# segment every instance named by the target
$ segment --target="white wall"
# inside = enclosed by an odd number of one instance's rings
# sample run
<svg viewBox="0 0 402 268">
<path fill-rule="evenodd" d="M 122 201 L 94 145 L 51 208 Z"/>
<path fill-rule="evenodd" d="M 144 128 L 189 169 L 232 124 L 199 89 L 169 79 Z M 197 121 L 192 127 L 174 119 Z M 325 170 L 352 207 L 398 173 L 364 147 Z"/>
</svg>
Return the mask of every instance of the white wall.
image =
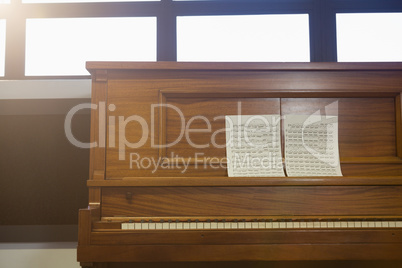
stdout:
<svg viewBox="0 0 402 268">
<path fill-rule="evenodd" d="M 57 242 L 55 243 L 0 243 L 0 267 L 5 268 L 75 268 L 79 268 L 80 266 L 76 259 L 76 248 L 77 244 L 74 242 Z"/>
<path fill-rule="evenodd" d="M 57 79 L 55 80 L 0 80 L 0 99 L 60 99 L 83 98 L 91 98 L 91 79 L 83 79 L 61 80 Z"/>
</svg>

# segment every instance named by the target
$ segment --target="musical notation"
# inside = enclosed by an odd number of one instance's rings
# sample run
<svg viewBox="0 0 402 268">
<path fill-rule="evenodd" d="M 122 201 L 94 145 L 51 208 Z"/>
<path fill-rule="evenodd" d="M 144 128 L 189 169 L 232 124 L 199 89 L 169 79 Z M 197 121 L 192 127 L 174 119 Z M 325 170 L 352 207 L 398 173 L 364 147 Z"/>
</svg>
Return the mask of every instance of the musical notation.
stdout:
<svg viewBox="0 0 402 268">
<path fill-rule="evenodd" d="M 286 172 L 288 176 L 342 176 L 339 159 L 338 138 L 338 116 L 306 115 L 287 115 L 284 120 L 285 142 L 285 159 Z"/>
<path fill-rule="evenodd" d="M 227 146 L 226 146 L 228 162 L 228 171 L 229 177 L 256 177 L 273 176 L 278 177 L 285 176 L 282 161 L 280 127 L 280 115 L 241 115 L 225 116 L 226 126 L 226 136 Z"/>
<path fill-rule="evenodd" d="M 226 130 L 228 169 L 228 177 L 251 177 L 255 176 L 278 177 L 286 176 L 282 160 L 280 115 L 236 115 L 234 116 L 226 116 Z M 338 138 L 338 116 L 322 116 L 314 115 L 287 115 L 284 119 L 285 154 L 286 172 L 287 176 L 342 176 L 339 159 Z"/>
</svg>

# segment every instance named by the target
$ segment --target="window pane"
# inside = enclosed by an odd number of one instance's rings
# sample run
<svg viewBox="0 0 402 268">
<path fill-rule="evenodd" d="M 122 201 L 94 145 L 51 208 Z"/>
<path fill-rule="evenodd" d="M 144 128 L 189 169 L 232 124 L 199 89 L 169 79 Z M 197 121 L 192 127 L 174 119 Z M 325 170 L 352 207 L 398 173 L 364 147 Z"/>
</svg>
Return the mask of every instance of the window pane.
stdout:
<svg viewBox="0 0 402 268">
<path fill-rule="evenodd" d="M 0 76 L 4 76 L 5 69 L 4 71 L 5 63 L 5 47 L 6 41 L 5 43 L 6 35 L 6 20 L 4 19 L 0 19 Z"/>
<path fill-rule="evenodd" d="M 136 18 L 97 18 L 51 19 L 28 19 L 26 31 L 26 64 L 25 75 L 84 75 L 89 73 L 85 70 L 85 61 L 156 61 L 156 17 L 138 17 Z"/>
<path fill-rule="evenodd" d="M 308 14 L 298 14 L 296 15 L 251 15 L 229 16 L 185 16 L 177 18 L 177 47 L 178 61 L 253 61 L 258 62 L 269 61 L 271 62 L 282 61 L 306 62 L 310 61 L 309 35 L 309 27 Z"/>
<path fill-rule="evenodd" d="M 162 1 L 160 0 L 22 0 L 22 3 L 72 3 L 99 2 L 145 2 L 158 1 Z"/>
<path fill-rule="evenodd" d="M 336 18 L 337 30 L 337 38 L 338 62 L 348 62 L 355 61 L 359 62 L 374 61 L 402 61 L 402 13 L 361 13 L 359 14 L 337 14 Z"/>
</svg>

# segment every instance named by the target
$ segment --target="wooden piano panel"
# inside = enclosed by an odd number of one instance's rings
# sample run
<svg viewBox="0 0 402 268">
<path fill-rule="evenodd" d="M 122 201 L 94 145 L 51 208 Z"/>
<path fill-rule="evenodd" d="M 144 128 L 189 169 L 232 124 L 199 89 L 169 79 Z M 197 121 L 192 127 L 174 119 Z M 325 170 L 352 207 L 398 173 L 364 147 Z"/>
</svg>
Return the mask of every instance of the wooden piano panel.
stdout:
<svg viewBox="0 0 402 268">
<path fill-rule="evenodd" d="M 401 241 L 402 234 L 402 230 L 391 230 L 387 232 L 383 230 L 351 230 L 347 232 L 343 232 L 338 230 L 326 230 L 326 234 L 322 236 L 322 230 L 308 230 L 310 231 L 290 229 L 288 230 L 276 230 L 268 232 L 261 232 L 250 230 L 233 231 L 227 230 L 224 232 L 217 230 L 193 230 L 189 232 L 184 231 L 158 232 L 159 231 L 136 232 L 132 231 L 131 233 L 123 232 L 98 233 L 93 236 L 92 244 L 103 245 L 110 244 L 114 245 L 145 244 L 156 245 L 154 244 L 167 245 L 181 245 L 197 244 L 201 245 L 216 244 L 226 245 L 235 244 L 263 244 L 268 241 L 273 244 L 302 244 L 306 241 L 323 244 L 327 243 L 331 244 L 335 243 L 339 244 L 354 243 L 358 242 L 363 243 L 397 243 Z"/>
<path fill-rule="evenodd" d="M 280 98 L 214 98 L 214 94 L 211 94 L 211 98 L 188 98 L 184 92 L 181 98 L 167 98 L 165 103 L 175 106 L 181 111 L 189 130 L 194 129 L 207 130 L 204 132 L 189 132 L 187 140 L 186 135 L 174 145 L 166 149 L 163 156 L 170 157 L 177 154 L 180 157 L 190 157 L 194 158 L 196 153 L 200 154 L 200 157 L 226 157 L 226 151 L 225 122 L 224 115 L 251 115 L 280 114 Z M 166 129 L 162 134 L 166 136 L 166 144 L 174 143 L 180 135 L 181 130 L 181 117 L 174 109 L 167 109 L 165 125 Z M 195 118 L 190 125 L 188 122 L 191 118 Z M 217 134 L 212 138 L 213 133 Z M 196 147 L 188 142 L 192 142 Z"/>
<path fill-rule="evenodd" d="M 400 175 L 400 167 L 383 160 L 388 157 L 396 157 L 396 96 L 393 78 L 396 72 L 387 72 L 387 76 L 380 71 L 366 71 L 351 70 L 344 72 L 331 71 L 319 72 L 311 70 L 307 71 L 275 71 L 258 72 L 247 70 L 240 71 L 180 70 L 112 70 L 108 71 L 107 90 L 107 104 L 114 104 L 117 108 L 113 111 L 108 110 L 108 116 L 115 117 L 114 131 L 107 131 L 107 141 L 109 146 L 111 139 L 116 145 L 107 147 L 105 159 L 107 179 L 118 179 L 123 177 L 210 176 L 223 177 L 228 176 L 225 167 L 205 168 L 201 170 L 193 165 L 195 153 L 202 157 L 225 157 L 225 147 L 217 148 L 211 145 L 211 134 L 224 125 L 223 120 L 213 120 L 214 117 L 237 113 L 237 102 L 242 101 L 242 114 L 273 114 L 281 110 L 282 115 L 300 113 L 310 114 L 318 110 L 324 111 L 327 106 L 335 101 L 339 101 L 339 130 L 340 151 L 341 161 L 345 176 L 380 174 L 382 172 L 369 173 L 370 166 L 360 158 L 378 158 L 377 166 L 386 172 L 382 175 Z M 209 145 L 205 148 L 195 148 L 186 142 L 185 136 L 174 146 L 164 149 L 152 148 L 152 143 L 169 143 L 180 134 L 180 123 L 177 113 L 171 109 L 161 113 L 156 110 L 154 121 L 151 120 L 151 104 L 171 104 L 181 109 L 186 119 L 185 124 L 194 115 L 205 116 L 212 123 L 211 132 L 201 133 L 190 133 L 191 140 L 196 144 Z M 154 127 L 154 133 L 149 132 L 145 144 L 139 148 L 124 148 L 125 160 L 120 159 L 122 152 L 119 148 L 119 116 L 126 118 L 132 115 L 142 116 L 149 128 Z M 154 169 L 154 162 L 147 168 L 138 168 L 137 162 L 130 164 L 130 153 L 135 153 L 133 159 L 157 161 L 166 156 L 192 157 L 191 164 L 188 168 Z M 137 122 L 129 122 L 125 128 L 128 141 L 134 143 L 140 140 L 142 133 L 141 125 Z M 207 124 L 200 119 L 195 119 L 190 128 L 205 128 Z M 223 131 L 215 136 L 217 144 L 223 145 L 225 139 Z M 350 157 L 355 162 L 350 164 Z"/>
<path fill-rule="evenodd" d="M 367 216 L 372 215 L 402 215 L 402 186 L 310 186 L 300 187 L 291 186 L 287 187 L 148 187 L 104 188 L 102 195 L 102 217 L 125 216 L 141 216 L 145 217 L 160 216 L 209 216 L 219 215 L 223 216 L 274 215 L 359 215 Z M 126 199 L 129 191 L 132 195 L 132 199 Z"/>
<path fill-rule="evenodd" d="M 372 177 L 385 178 L 388 176 L 401 176 L 402 172 L 402 167 L 400 163 L 386 163 L 382 164 L 374 163 L 370 163 L 368 160 L 367 163 L 362 164 L 354 163 L 341 163 L 342 170 L 343 176 L 347 176 L 351 177 L 356 176 L 361 176 Z"/>
<path fill-rule="evenodd" d="M 159 94 L 158 90 L 155 90 L 154 76 L 144 73 L 139 75 L 135 73 L 128 74 L 128 79 L 108 79 L 107 123 L 106 136 L 107 147 L 106 156 L 106 178 L 113 178 L 136 174 L 146 176 L 151 176 L 154 174 L 148 169 L 137 170 L 135 164 L 130 164 L 130 153 L 137 153 L 141 158 L 152 159 L 158 159 L 158 150 L 151 148 L 152 141 L 158 140 L 158 131 L 157 127 L 158 119 L 157 108 L 155 121 L 151 120 L 152 111 L 151 104 L 158 104 Z M 137 148 L 130 148 L 127 146 L 121 146 L 121 137 L 125 137 L 126 141 L 133 144 L 140 143 L 143 133 L 146 137 L 145 143 Z M 138 120 L 136 118 L 126 123 L 121 122 L 132 116 L 137 116 Z M 154 134 L 150 130 L 153 121 L 155 129 Z M 139 120 L 146 124 L 146 127 L 143 129 Z M 149 131 L 145 135 L 144 129 Z M 116 109 L 110 109 L 111 105 Z M 120 158 L 122 153 L 124 159 Z M 119 150 L 124 147 L 124 151 Z"/>
<path fill-rule="evenodd" d="M 148 138 L 145 144 L 139 148 L 132 149 L 126 148 L 125 160 L 119 160 L 118 136 L 112 136 L 116 143 L 115 148 L 110 148 L 107 152 L 107 177 L 154 176 L 227 176 L 225 165 L 217 165 L 213 168 L 207 166 L 200 171 L 200 165 L 195 166 L 194 161 L 198 160 L 202 161 L 204 157 L 222 158 L 226 156 L 225 147 L 224 115 L 230 115 L 237 114 L 240 106 L 241 114 L 310 114 L 317 112 L 323 115 L 339 115 L 339 142 L 341 162 L 346 176 L 352 176 L 382 174 L 377 170 L 384 170 L 383 175 L 399 175 L 401 171 L 400 165 L 391 164 L 383 159 L 390 157 L 396 158 L 396 110 L 395 97 L 349 98 L 238 98 L 213 97 L 215 93 L 211 93 L 211 98 L 202 97 L 194 97 L 194 92 L 189 91 L 171 96 L 165 92 L 166 97 L 162 100 L 152 87 L 142 98 L 149 102 L 141 103 L 119 98 L 111 98 L 111 102 L 117 106 L 118 110 L 109 113 L 110 117 L 116 113 L 126 118 L 134 114 L 142 117 L 149 123 L 154 123 L 154 133 L 148 133 Z M 192 162 L 185 168 L 158 169 L 153 166 L 161 157 L 179 157 Z M 141 126 L 138 122 L 132 121 L 126 127 L 125 132 L 129 142 L 138 142 L 142 134 Z M 158 98 L 159 102 L 175 106 L 178 110 L 166 108 L 162 117 L 158 113 L 158 109 L 154 110 L 155 119 L 151 121 L 151 100 Z M 369 171 L 371 166 L 365 165 L 365 159 L 359 162 L 359 158 L 374 158 L 379 159 L 378 168 L 375 172 Z M 206 132 L 189 132 L 187 139 L 181 128 L 182 120 L 191 129 L 202 129 Z M 145 158 L 155 162 L 149 164 L 150 168 L 138 168 L 138 161 Z M 155 144 L 175 144 L 167 148 L 161 149 L 151 146 L 152 138 Z M 130 159 L 129 154 L 134 152 L 137 161 L 130 165 Z M 347 163 L 352 158 L 355 163 Z M 240 95 L 246 91 L 235 93 Z M 191 118 L 196 118 L 189 124 Z M 213 132 L 217 134 L 212 138 Z M 192 144 L 198 145 L 196 149 Z M 214 142 L 219 146 L 214 146 Z"/>
<path fill-rule="evenodd" d="M 395 98 L 287 98 L 281 100 L 281 108 L 283 115 L 290 114 L 304 114 L 309 115 L 317 112 L 323 115 L 338 115 L 339 143 L 339 147 L 340 157 L 377 157 L 396 156 L 396 144 L 395 130 L 396 126 L 395 117 Z"/>
</svg>

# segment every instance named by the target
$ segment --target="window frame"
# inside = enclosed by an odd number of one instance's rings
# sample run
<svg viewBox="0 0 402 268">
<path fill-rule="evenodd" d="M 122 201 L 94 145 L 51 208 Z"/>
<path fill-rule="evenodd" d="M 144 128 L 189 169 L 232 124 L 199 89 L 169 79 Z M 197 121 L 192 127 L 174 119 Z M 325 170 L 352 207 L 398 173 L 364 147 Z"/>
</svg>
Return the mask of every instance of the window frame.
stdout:
<svg viewBox="0 0 402 268">
<path fill-rule="evenodd" d="M 176 16 L 229 15 L 288 14 L 309 14 L 310 52 L 310 62 L 337 62 L 336 21 L 336 13 L 402 12 L 402 1 L 396 0 L 268 0 L 231 0 L 183 1 L 163 0 L 156 2 L 116 2 L 84 3 L 23 3 L 19 0 L 11 0 L 10 4 L 0 4 L 0 19 L 6 19 L 6 37 L 5 74 L 0 80 L 53 79 L 88 79 L 88 75 L 76 76 L 25 76 L 25 21 L 29 18 L 80 18 L 103 17 L 134 17 L 153 16 L 157 17 L 157 61 L 177 61 L 176 26 Z"/>
</svg>

